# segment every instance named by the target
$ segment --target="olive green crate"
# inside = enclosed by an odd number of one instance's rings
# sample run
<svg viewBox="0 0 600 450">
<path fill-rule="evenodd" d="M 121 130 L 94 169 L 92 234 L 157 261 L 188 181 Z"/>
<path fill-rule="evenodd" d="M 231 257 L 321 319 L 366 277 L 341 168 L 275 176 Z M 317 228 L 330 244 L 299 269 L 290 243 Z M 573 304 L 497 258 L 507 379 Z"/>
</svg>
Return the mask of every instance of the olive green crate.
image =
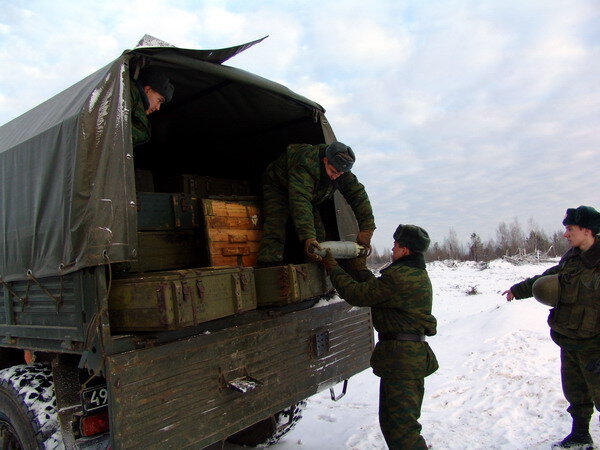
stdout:
<svg viewBox="0 0 600 450">
<path fill-rule="evenodd" d="M 113 280 L 112 287 L 109 298 L 109 313 L 111 330 L 120 332 L 175 330 L 255 309 L 257 305 L 256 292 L 252 268 L 203 268 L 158 272 L 147 274 L 127 275 Z"/>
<path fill-rule="evenodd" d="M 325 295 L 333 291 L 333 287 L 322 265 L 318 263 L 305 263 L 261 268 L 255 269 L 255 276 L 258 306 L 270 306 L 290 304 Z"/>
</svg>

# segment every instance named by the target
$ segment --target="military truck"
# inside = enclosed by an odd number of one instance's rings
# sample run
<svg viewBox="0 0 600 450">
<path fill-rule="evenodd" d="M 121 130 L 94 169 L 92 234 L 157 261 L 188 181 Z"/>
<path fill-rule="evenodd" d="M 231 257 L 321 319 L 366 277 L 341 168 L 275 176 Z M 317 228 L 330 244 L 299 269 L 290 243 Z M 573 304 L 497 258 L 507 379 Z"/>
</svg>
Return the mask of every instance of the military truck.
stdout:
<svg viewBox="0 0 600 450">
<path fill-rule="evenodd" d="M 260 41 L 218 50 L 179 49 L 147 36 L 138 45 L 88 77 L 0 128 L 0 437 L 4 448 L 203 448 L 225 440 L 245 445 L 272 444 L 295 424 L 304 399 L 332 386 L 345 390 L 348 378 L 368 367 L 373 341 L 370 310 L 350 307 L 334 295 L 320 265 L 304 261 L 291 229 L 283 266 L 258 269 L 255 257 L 261 229 L 260 174 L 291 143 L 327 143 L 336 139 L 321 106 L 279 84 L 222 63 Z M 152 133 L 149 143 L 132 148 L 130 87 L 141 69 L 155 66 L 166 73 L 175 87 L 173 99 L 150 117 Z M 319 207 L 330 240 L 355 240 L 357 222 L 341 196 Z"/>
</svg>

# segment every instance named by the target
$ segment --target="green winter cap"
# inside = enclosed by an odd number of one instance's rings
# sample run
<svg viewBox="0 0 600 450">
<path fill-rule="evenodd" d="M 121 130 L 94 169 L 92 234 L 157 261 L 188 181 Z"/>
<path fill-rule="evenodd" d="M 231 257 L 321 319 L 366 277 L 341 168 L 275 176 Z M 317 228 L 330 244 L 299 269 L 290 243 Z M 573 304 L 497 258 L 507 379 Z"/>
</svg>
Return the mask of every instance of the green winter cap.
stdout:
<svg viewBox="0 0 600 450">
<path fill-rule="evenodd" d="M 339 172 L 346 172 L 350 171 L 355 161 L 355 155 L 352 149 L 344 144 L 336 141 L 327 146 L 325 153 L 329 163 Z"/>
<path fill-rule="evenodd" d="M 594 234 L 598 234 L 600 231 L 600 212 L 589 206 L 580 206 L 577 208 L 571 208 L 567 209 L 562 225 L 574 225 L 591 230 Z"/>
<path fill-rule="evenodd" d="M 409 248 L 412 252 L 419 253 L 424 253 L 428 248 L 430 243 L 430 239 L 427 231 L 420 227 L 415 225 L 404 225 L 400 224 L 397 228 L 393 236 L 394 240 L 400 245 Z"/>
</svg>

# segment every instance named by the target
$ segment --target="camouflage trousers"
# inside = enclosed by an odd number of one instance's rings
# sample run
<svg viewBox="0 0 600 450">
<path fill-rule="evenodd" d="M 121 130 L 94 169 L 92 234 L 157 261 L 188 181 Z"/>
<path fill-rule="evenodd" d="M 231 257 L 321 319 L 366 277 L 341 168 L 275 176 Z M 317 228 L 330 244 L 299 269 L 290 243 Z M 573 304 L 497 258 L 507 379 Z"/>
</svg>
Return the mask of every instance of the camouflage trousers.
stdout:
<svg viewBox="0 0 600 450">
<path fill-rule="evenodd" d="M 274 186 L 267 184 L 263 184 L 263 214 L 265 218 L 263 228 L 263 232 L 257 257 L 257 261 L 265 263 L 275 263 L 282 262 L 283 258 L 286 239 L 286 225 L 290 217 L 287 192 L 281 190 Z M 325 237 L 325 230 L 317 208 L 313 206 L 314 223 L 317 241 L 322 241 Z"/>
<path fill-rule="evenodd" d="M 420 415 L 424 392 L 424 378 L 417 379 L 381 378 L 380 384 L 379 417 L 380 426 L 386 442 L 390 450 L 419 450 L 428 448 L 424 439 L 420 434 L 422 427 L 418 421 Z"/>
<path fill-rule="evenodd" d="M 586 369 L 586 365 L 591 361 L 600 360 L 600 352 L 596 351 L 584 351 L 568 350 L 561 347 L 561 376 L 563 392 L 565 397 L 569 404 L 567 411 L 574 416 L 590 419 L 595 405 L 598 410 L 600 410 L 600 376 L 593 373 Z"/>
</svg>

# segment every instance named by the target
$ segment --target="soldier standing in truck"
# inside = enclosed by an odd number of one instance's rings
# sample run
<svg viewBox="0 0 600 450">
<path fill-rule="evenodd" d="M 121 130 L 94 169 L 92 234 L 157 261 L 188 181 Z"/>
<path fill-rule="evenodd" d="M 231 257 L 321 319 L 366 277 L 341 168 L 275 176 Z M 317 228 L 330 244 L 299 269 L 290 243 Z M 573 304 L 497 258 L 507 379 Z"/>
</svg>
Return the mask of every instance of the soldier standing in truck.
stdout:
<svg viewBox="0 0 600 450">
<path fill-rule="evenodd" d="M 420 433 L 422 428 L 419 421 L 424 393 L 424 378 L 438 370 L 438 361 L 424 337 L 436 334 L 437 321 L 432 314 L 432 287 L 426 268 L 424 254 L 430 243 L 429 235 L 423 228 L 413 225 L 398 225 L 393 237 L 392 263 L 381 271 L 381 277 L 376 277 L 366 266 L 366 255 L 350 261 L 351 276 L 339 266 L 329 250 L 323 260 L 333 285 L 344 300 L 351 305 L 371 308 L 374 328 L 378 331 L 378 342 L 371 357 L 371 366 L 375 375 L 380 377 L 379 419 L 382 432 L 388 446 L 391 450 L 408 449 L 428 449 L 427 444 Z"/>
<path fill-rule="evenodd" d="M 311 250 L 319 247 L 319 241 L 325 240 L 325 231 L 317 207 L 321 203 L 331 198 L 336 190 L 339 190 L 351 207 L 357 219 L 360 231 L 357 236 L 357 243 L 369 248 L 375 225 L 371 204 L 364 187 L 350 171 L 355 161 L 355 155 L 351 148 L 339 142 L 334 142 L 328 145 L 291 144 L 287 147 L 286 152 L 268 166 L 264 174 L 262 187 L 265 221 L 257 262 L 264 265 L 275 265 L 282 262 L 285 240 L 285 228 L 289 215 L 293 220 L 298 237 L 303 244 L 306 256 L 311 260 L 319 260 L 320 256 L 314 254 Z"/>
<path fill-rule="evenodd" d="M 151 68 L 142 69 L 137 80 L 131 80 L 131 89 L 132 106 L 131 111 L 132 129 L 132 139 L 134 147 L 145 143 L 150 140 L 151 132 L 151 127 L 147 116 L 154 112 L 159 111 L 162 104 L 170 101 L 174 92 L 174 88 L 169 79 L 163 72 L 155 68 Z"/>
</svg>

